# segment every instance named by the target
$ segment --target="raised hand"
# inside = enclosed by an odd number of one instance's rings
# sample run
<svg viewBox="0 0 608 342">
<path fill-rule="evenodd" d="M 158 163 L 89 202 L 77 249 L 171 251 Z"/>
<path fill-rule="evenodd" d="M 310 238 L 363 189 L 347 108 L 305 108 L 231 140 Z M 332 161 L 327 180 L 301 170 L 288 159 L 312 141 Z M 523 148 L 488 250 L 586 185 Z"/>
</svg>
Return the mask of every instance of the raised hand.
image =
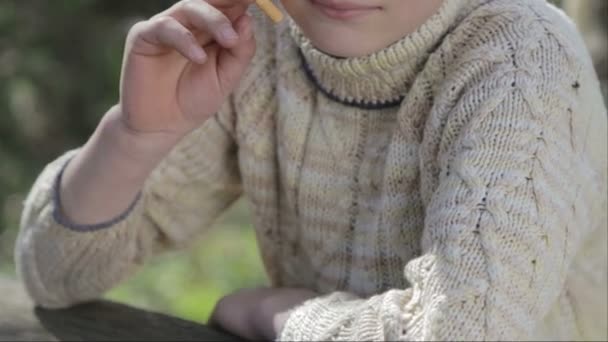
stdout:
<svg viewBox="0 0 608 342">
<path fill-rule="evenodd" d="M 255 50 L 252 20 L 246 13 L 247 8 L 254 0 L 182 0 L 169 9 L 133 26 L 127 38 L 121 78 L 120 109 L 123 121 L 128 129 L 139 134 L 154 133 L 165 133 L 181 137 L 199 126 L 217 111 L 236 86 L 251 60 Z"/>
</svg>

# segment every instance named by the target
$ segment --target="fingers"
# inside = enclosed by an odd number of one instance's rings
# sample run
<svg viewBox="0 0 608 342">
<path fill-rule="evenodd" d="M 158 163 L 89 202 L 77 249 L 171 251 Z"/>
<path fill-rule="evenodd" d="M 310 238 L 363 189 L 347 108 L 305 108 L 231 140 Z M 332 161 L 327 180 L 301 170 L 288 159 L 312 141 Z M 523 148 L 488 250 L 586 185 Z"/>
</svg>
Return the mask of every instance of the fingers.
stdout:
<svg viewBox="0 0 608 342">
<path fill-rule="evenodd" d="M 253 38 L 254 34 L 253 29 L 253 19 L 249 15 L 245 14 L 238 18 L 234 25 L 237 32 L 240 38 L 239 44 L 231 49 L 227 50 L 230 55 L 239 60 L 250 59 L 253 55 L 255 51 L 255 42 Z"/>
<path fill-rule="evenodd" d="M 232 23 L 224 13 L 206 2 L 198 0 L 184 1 L 180 7 L 173 16 L 186 26 L 196 30 L 209 33 L 220 45 L 228 48 L 234 46 L 239 40 L 238 34 L 234 29 Z M 205 45 L 208 42 L 200 42 Z"/>
<path fill-rule="evenodd" d="M 233 26 L 233 21 L 244 14 L 250 4 L 254 3 L 254 0 L 182 0 L 164 12 L 156 16 L 169 16 L 174 18 L 180 22 L 183 26 L 193 30 L 201 45 L 206 45 L 213 39 L 222 46 L 226 48 L 233 47 L 238 41 L 238 35 Z"/>
<path fill-rule="evenodd" d="M 236 55 L 249 53 L 252 43 L 242 47 L 238 46 L 244 41 L 250 40 L 252 35 L 250 18 L 242 21 L 247 8 L 255 0 L 211 0 L 207 1 L 201 0 L 182 0 L 164 12 L 160 13 L 146 21 L 136 24 L 129 33 L 131 45 L 139 45 L 138 53 L 154 55 L 169 50 L 175 50 L 190 61 L 201 64 L 205 62 L 207 55 L 202 47 L 215 42 Z M 221 10 L 213 6 L 209 2 L 216 4 Z M 144 44 L 136 44 L 141 40 Z"/>
<path fill-rule="evenodd" d="M 218 74 L 221 88 L 228 94 L 237 84 L 244 73 L 255 53 L 256 45 L 253 36 L 253 22 L 251 17 L 245 14 L 238 19 L 235 23 L 236 29 L 240 37 L 239 43 L 234 48 L 221 50 L 218 60 Z"/>
<path fill-rule="evenodd" d="M 207 60 L 207 55 L 194 36 L 192 32 L 175 19 L 170 17 L 165 16 L 137 24 L 132 30 L 135 37 L 141 39 L 148 44 L 155 46 L 160 46 L 178 51 L 184 57 L 196 63 L 203 63 Z"/>
</svg>

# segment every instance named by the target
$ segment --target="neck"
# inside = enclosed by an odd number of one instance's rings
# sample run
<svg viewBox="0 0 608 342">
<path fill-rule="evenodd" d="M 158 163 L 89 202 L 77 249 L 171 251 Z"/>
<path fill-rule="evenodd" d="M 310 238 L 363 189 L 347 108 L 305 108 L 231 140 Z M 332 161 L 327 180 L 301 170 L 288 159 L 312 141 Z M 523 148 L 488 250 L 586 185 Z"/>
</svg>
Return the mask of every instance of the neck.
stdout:
<svg viewBox="0 0 608 342">
<path fill-rule="evenodd" d="M 304 35 L 293 21 L 290 22 L 292 36 L 300 51 L 304 69 L 310 79 L 317 87 L 319 91 L 331 99 L 349 106 L 374 109 L 399 106 L 431 53 L 435 51 L 445 35 L 450 29 L 466 11 L 468 0 L 445 0 L 435 14 L 430 16 L 418 29 L 389 46 L 372 54 L 361 57 L 350 57 L 346 58 L 331 56 L 314 47 L 311 41 Z"/>
</svg>

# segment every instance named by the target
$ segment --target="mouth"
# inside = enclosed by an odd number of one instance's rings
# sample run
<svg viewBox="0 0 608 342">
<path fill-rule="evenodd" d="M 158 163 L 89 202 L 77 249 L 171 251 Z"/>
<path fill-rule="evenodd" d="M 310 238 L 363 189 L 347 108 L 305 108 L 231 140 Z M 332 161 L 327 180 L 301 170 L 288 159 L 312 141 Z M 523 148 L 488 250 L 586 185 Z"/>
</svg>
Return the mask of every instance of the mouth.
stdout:
<svg viewBox="0 0 608 342">
<path fill-rule="evenodd" d="M 329 18 L 340 20 L 345 20 L 359 18 L 373 13 L 383 8 L 378 6 L 358 4 L 350 1 L 332 0 L 309 0 L 316 9 Z"/>
</svg>

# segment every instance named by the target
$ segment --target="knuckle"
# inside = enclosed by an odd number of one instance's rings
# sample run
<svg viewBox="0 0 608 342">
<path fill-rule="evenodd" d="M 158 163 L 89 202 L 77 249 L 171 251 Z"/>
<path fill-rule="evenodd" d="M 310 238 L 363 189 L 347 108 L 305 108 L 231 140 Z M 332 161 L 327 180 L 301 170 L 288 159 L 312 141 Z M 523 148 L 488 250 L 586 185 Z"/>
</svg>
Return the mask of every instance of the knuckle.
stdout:
<svg viewBox="0 0 608 342">
<path fill-rule="evenodd" d="M 223 25 L 230 25 L 231 23 L 227 17 L 221 12 L 218 10 L 211 10 L 213 11 L 209 11 L 209 19 L 213 25 L 218 25 L 216 26 Z"/>
<path fill-rule="evenodd" d="M 223 24 L 230 23 L 228 19 L 225 16 L 220 10 L 204 1 L 198 0 L 190 0 L 184 6 L 192 13 L 209 28 L 212 28 L 219 25 Z"/>
<path fill-rule="evenodd" d="M 199 1 L 195 0 L 183 0 L 180 4 L 182 10 L 190 11 L 194 10 L 200 6 L 200 0 Z"/>
<path fill-rule="evenodd" d="M 149 23 L 146 21 L 140 21 L 131 26 L 131 27 L 128 32 L 126 38 L 126 46 L 129 47 L 133 46 L 136 42 L 137 41 L 143 37 L 149 29 Z"/>
<path fill-rule="evenodd" d="M 155 19 L 155 25 L 156 27 L 165 29 L 171 27 L 174 23 L 174 19 L 168 16 L 162 16 Z"/>
<path fill-rule="evenodd" d="M 132 36 L 131 37 L 140 35 L 145 29 L 147 22 L 148 21 L 140 21 L 131 26 L 131 27 L 128 32 L 128 36 Z"/>
</svg>

